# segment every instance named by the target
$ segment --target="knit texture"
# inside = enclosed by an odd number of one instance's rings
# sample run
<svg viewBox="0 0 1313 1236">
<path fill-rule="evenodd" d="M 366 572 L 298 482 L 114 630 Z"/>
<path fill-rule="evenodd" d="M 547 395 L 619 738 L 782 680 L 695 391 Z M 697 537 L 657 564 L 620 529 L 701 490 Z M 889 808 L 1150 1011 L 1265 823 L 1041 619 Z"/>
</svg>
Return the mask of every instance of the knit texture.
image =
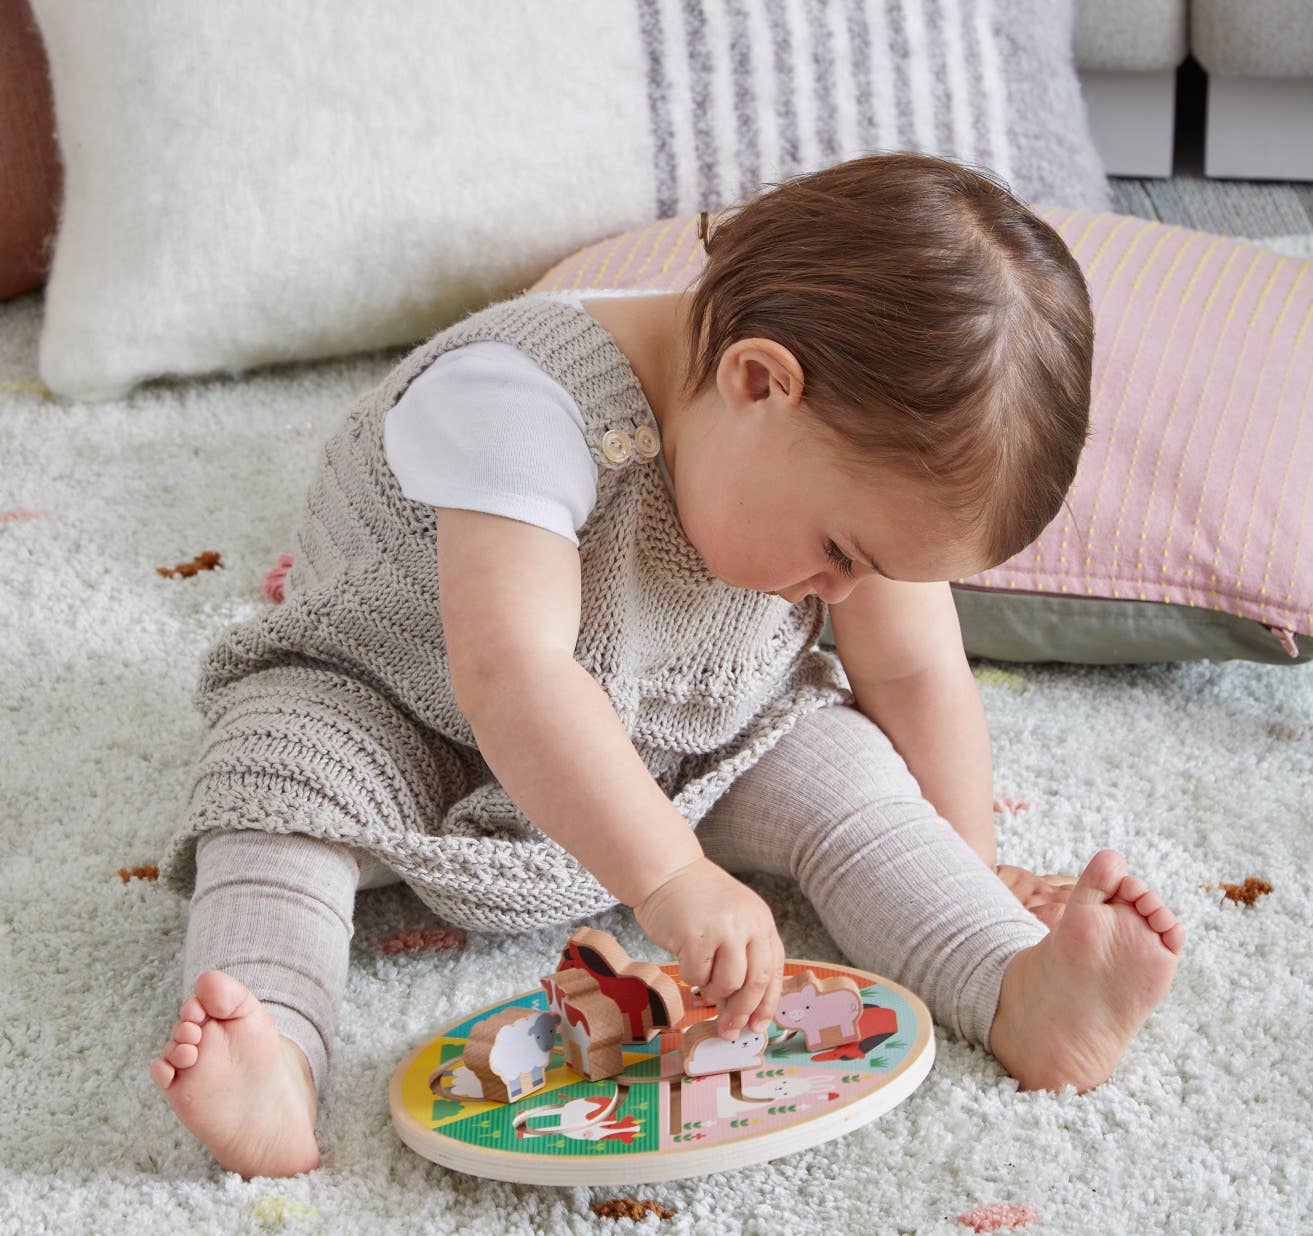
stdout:
<svg viewBox="0 0 1313 1236">
<path fill-rule="evenodd" d="M 657 466 L 659 428 L 638 379 L 609 332 L 580 307 L 548 296 L 530 294 L 489 306 L 440 332 L 406 356 L 377 386 L 360 397 L 324 449 L 305 503 L 282 605 L 228 630 L 205 658 L 195 703 L 208 721 L 184 824 L 161 865 L 167 882 L 185 895 L 194 887 L 194 841 L 209 828 L 248 828 L 312 833 L 368 851 L 399 873 L 434 912 L 451 923 L 481 931 L 529 931 L 593 915 L 617 903 L 590 872 L 527 818 L 494 778 L 454 697 L 447 665 L 436 570 L 436 507 L 406 499 L 386 462 L 382 432 L 387 411 L 415 378 L 443 352 L 476 340 L 498 339 L 522 348 L 577 400 L 598 470 L 597 502 L 579 533 L 582 625 L 574 656 L 604 689 L 648 770 L 694 828 L 721 794 L 808 711 L 853 698 L 835 655 L 814 647 L 825 623 L 826 604 L 814 595 L 794 605 L 770 594 L 730 587 L 711 573 L 685 535 Z"/>
</svg>

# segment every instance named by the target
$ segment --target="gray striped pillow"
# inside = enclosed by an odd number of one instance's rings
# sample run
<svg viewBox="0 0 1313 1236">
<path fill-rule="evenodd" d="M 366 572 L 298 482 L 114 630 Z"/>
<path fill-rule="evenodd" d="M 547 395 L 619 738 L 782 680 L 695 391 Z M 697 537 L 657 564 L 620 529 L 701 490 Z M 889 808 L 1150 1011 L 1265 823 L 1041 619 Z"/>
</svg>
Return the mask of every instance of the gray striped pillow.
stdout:
<svg viewBox="0 0 1313 1236">
<path fill-rule="evenodd" d="M 1072 63 L 1072 0 L 501 0 L 371 0 L 368 5 L 321 4 L 313 0 L 180 0 L 148 5 L 129 0 L 30 0 L 49 56 L 65 187 L 38 351 L 41 377 L 56 394 L 88 400 L 117 398 L 148 377 L 207 373 L 412 343 L 493 301 L 516 295 L 569 253 L 655 220 L 719 208 L 788 177 L 875 151 L 913 148 L 993 169 L 1024 200 L 1099 210 L 1107 202 Z"/>
<path fill-rule="evenodd" d="M 1107 182 L 1091 136 L 1072 58 L 1073 4 L 1067 0 L 637 0 L 643 41 L 644 77 L 654 168 L 656 219 L 720 207 L 756 192 L 761 181 L 777 181 L 876 150 L 918 150 L 989 168 L 1025 200 L 1108 209 Z"/>
</svg>

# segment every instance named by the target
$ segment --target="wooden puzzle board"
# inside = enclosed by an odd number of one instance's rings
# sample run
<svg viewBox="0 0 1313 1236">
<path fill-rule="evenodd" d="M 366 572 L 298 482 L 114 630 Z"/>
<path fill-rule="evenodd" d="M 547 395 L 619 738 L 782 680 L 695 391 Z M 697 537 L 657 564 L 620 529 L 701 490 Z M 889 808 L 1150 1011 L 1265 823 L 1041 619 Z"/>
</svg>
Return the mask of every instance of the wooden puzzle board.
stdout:
<svg viewBox="0 0 1313 1236">
<path fill-rule="evenodd" d="M 771 1024 L 762 1067 L 690 1079 L 683 1076 L 679 1048 L 684 1028 L 717 1014 L 679 979 L 676 961 L 659 966 L 678 982 L 687 1011 L 676 1027 L 644 1043 L 623 1044 L 624 1073 L 590 1082 L 565 1065 L 559 1037 L 549 1063 L 546 1086 L 512 1103 L 435 1096 L 428 1080 L 441 1065 L 460 1059 L 472 1024 L 511 1005 L 547 1010 L 547 995 L 541 987 L 492 1004 L 452 1023 L 411 1051 L 394 1072 L 389 1093 L 393 1124 L 401 1139 L 423 1157 L 461 1172 L 508 1181 L 562 1186 L 653 1182 L 700 1175 L 759 1163 L 819 1144 L 869 1123 L 910 1095 L 930 1071 L 935 1054 L 930 1011 L 912 991 L 872 973 L 843 965 L 790 959 L 784 965 L 785 977 L 810 968 L 820 980 L 841 973 L 857 980 L 863 1003 L 860 1042 L 809 1052 L 802 1037 Z M 462 1065 L 449 1077 L 458 1092 L 469 1073 Z"/>
</svg>

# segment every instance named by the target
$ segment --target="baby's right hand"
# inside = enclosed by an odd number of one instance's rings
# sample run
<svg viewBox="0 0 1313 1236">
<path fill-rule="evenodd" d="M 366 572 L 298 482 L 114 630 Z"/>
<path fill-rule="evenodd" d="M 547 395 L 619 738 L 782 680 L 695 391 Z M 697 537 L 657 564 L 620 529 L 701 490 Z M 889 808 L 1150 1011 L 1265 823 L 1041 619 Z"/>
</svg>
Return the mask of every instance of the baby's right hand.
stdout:
<svg viewBox="0 0 1313 1236">
<path fill-rule="evenodd" d="M 722 1038 L 732 1039 L 742 1032 L 744 1022 L 751 1016 L 753 1031 L 765 1031 L 775 1012 L 781 990 L 784 950 L 769 905 L 756 893 L 704 855 L 678 870 L 634 908 L 637 922 L 652 941 L 678 957 L 680 978 L 720 1004 L 719 1026 Z"/>
</svg>

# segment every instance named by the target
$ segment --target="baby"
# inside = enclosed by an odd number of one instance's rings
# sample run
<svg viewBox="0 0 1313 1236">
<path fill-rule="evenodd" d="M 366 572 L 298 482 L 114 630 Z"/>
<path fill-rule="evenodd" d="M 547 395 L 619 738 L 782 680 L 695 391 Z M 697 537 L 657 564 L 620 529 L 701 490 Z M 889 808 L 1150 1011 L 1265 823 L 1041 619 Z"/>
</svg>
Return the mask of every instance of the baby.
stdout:
<svg viewBox="0 0 1313 1236">
<path fill-rule="evenodd" d="M 995 861 L 989 739 L 947 581 L 985 572 L 1034 541 L 1061 507 L 1088 432 L 1093 320 L 1085 280 L 1059 235 L 989 178 L 945 159 L 897 153 L 864 157 L 785 182 L 716 218 L 702 275 L 685 293 L 528 293 L 469 315 L 414 350 L 356 404 L 324 450 L 307 496 L 283 603 L 228 631 L 207 656 L 196 700 L 208 723 L 185 823 L 164 863 L 168 882 L 191 897 L 179 1018 L 151 1073 L 181 1120 L 226 1168 L 247 1175 L 290 1175 L 317 1167 L 316 1115 L 345 984 L 356 890 L 402 879 L 441 919 L 473 930 L 550 932 L 624 902 L 654 944 L 678 957 L 680 978 L 719 1001 L 724 1035 L 765 1028 L 779 1001 L 785 952 L 767 903 L 731 872 L 774 872 L 795 878 L 847 959 L 917 990 L 941 1025 L 988 1050 L 1024 1088 L 1097 1087 L 1173 980 L 1185 930 L 1115 850 L 1097 851 L 1078 877 L 1040 876 Z M 839 658 L 815 646 L 828 613 Z"/>
</svg>

